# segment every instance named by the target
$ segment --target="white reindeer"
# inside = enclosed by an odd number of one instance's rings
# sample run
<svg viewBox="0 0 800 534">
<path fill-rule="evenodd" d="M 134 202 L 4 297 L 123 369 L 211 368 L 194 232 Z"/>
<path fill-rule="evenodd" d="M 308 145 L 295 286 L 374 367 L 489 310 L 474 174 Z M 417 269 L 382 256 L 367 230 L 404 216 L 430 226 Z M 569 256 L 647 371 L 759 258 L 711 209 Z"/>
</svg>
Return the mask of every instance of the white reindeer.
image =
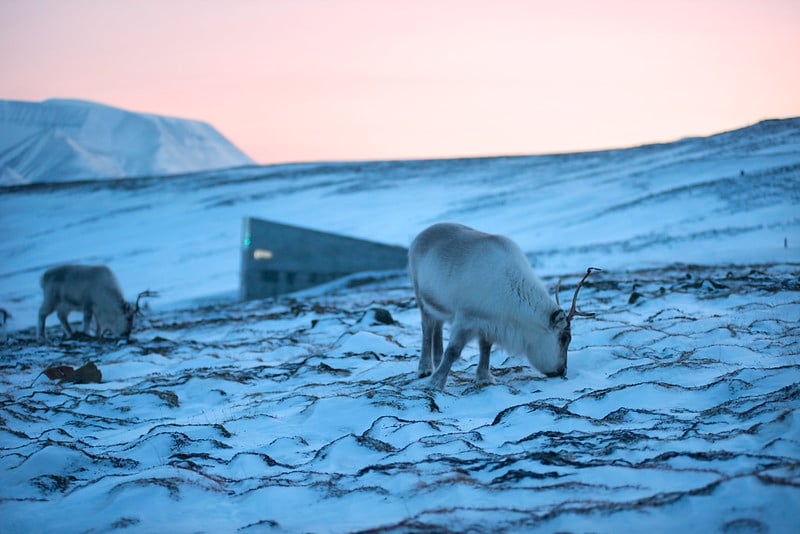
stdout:
<svg viewBox="0 0 800 534">
<path fill-rule="evenodd" d="M 432 388 L 443 389 L 451 367 L 469 341 L 478 338 L 480 354 L 476 379 L 479 384 L 494 383 L 489 364 L 491 346 L 495 343 L 511 354 L 525 354 L 531 365 L 549 377 L 564 376 L 567 366 L 567 351 L 571 338 L 571 320 L 575 315 L 592 316 L 576 311 L 577 292 L 590 273 L 600 269 L 589 268 L 575 290 L 571 309 L 567 314 L 550 297 L 519 247 L 507 237 L 480 232 L 460 224 L 440 223 L 427 228 L 414 239 L 409 250 L 409 267 L 415 293 L 421 314 L 422 330 L 422 347 L 417 376 L 423 377 L 433 373 L 430 384 Z M 450 340 L 443 355 L 442 330 L 445 321 L 451 324 Z"/>
<path fill-rule="evenodd" d="M 135 305 L 125 301 L 122 292 L 115 276 L 107 266 L 71 265 L 64 265 L 48 269 L 41 278 L 40 283 L 44 293 L 44 299 L 39 311 L 37 330 L 37 338 L 41 341 L 45 341 L 45 318 L 55 310 L 66 334 L 71 337 L 73 333 L 68 321 L 68 314 L 74 310 L 83 311 L 83 332 L 88 335 L 93 315 L 96 322 L 96 333 L 99 338 L 107 331 L 116 337 L 128 338 L 132 330 L 134 318 L 139 310 L 139 300 L 143 297 L 157 296 L 155 292 L 145 291 L 138 295 Z"/>
</svg>

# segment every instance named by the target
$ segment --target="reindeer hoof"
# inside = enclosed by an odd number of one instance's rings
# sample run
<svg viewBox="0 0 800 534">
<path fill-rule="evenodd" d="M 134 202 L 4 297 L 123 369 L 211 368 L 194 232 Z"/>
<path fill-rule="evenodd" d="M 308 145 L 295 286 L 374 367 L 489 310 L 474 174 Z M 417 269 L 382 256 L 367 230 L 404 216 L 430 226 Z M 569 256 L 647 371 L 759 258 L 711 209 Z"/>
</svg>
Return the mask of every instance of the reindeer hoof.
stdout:
<svg viewBox="0 0 800 534">
<path fill-rule="evenodd" d="M 490 374 L 485 376 L 477 376 L 474 383 L 478 386 L 486 386 L 493 385 L 497 383 L 493 375 Z"/>
<path fill-rule="evenodd" d="M 442 391 L 444 390 L 446 379 L 446 375 L 444 378 L 437 376 L 434 374 L 429 382 L 428 389 Z"/>
</svg>

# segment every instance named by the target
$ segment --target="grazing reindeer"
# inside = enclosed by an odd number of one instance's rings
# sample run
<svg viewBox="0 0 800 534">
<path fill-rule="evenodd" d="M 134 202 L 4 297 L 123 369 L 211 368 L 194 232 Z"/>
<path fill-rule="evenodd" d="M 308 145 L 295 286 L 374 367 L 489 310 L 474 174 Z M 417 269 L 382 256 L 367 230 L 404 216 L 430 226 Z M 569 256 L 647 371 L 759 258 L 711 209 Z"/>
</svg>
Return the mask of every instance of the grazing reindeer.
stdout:
<svg viewBox="0 0 800 534">
<path fill-rule="evenodd" d="M 40 282 L 44 294 L 44 300 L 39 311 L 37 330 L 37 338 L 41 341 L 45 341 L 45 318 L 55 310 L 63 328 L 67 336 L 72 336 L 73 332 L 68 322 L 68 314 L 74 310 L 83 311 L 83 332 L 88 335 L 93 315 L 96 322 L 96 333 L 99 338 L 108 330 L 115 337 L 128 338 L 132 330 L 134 317 L 139 310 L 139 302 L 142 297 L 158 296 L 155 292 L 145 291 L 138 295 L 135 305 L 126 302 L 115 276 L 107 266 L 64 265 L 48 269 L 43 275 Z"/>
<path fill-rule="evenodd" d="M 576 311 L 576 303 L 579 289 L 591 272 L 598 269 L 590 268 L 577 286 L 570 311 L 566 313 L 550 297 L 519 247 L 507 237 L 483 233 L 459 224 L 443 223 L 433 225 L 419 234 L 409 248 L 409 269 L 422 320 L 422 346 L 418 376 L 423 377 L 433 373 L 430 384 L 437 389 L 443 388 L 452 365 L 469 341 L 478 337 L 480 353 L 476 379 L 478 383 L 494 383 L 489 367 L 490 349 L 496 343 L 511 354 L 525 354 L 531 365 L 549 377 L 564 376 L 567 365 L 567 351 L 571 338 L 571 321 L 575 315 L 592 316 Z M 443 356 L 442 329 L 445 322 L 451 323 L 451 337 Z"/>
</svg>

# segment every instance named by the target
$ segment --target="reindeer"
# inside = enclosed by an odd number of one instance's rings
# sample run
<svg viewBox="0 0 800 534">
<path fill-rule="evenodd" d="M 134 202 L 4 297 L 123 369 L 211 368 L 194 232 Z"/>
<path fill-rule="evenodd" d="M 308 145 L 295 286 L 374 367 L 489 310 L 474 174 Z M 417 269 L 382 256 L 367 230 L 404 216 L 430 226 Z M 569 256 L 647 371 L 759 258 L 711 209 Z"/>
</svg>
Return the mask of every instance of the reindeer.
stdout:
<svg viewBox="0 0 800 534">
<path fill-rule="evenodd" d="M 72 337 L 73 333 L 68 321 L 68 314 L 74 310 L 83 311 L 83 332 L 88 335 L 93 316 L 96 322 L 96 336 L 101 337 L 108 331 L 115 337 L 128 338 L 132 330 L 134 318 L 139 311 L 140 298 L 157 296 L 156 292 L 146 291 L 139 294 L 134 305 L 125 301 L 122 292 L 115 276 L 107 266 L 71 265 L 63 265 L 47 270 L 41 278 L 40 283 L 44 293 L 44 299 L 39 311 L 37 330 L 38 341 L 46 341 L 45 330 L 46 317 L 55 310 L 59 320 L 67 336 Z"/>
<path fill-rule="evenodd" d="M 422 348 L 418 371 L 419 378 L 431 375 L 430 386 L 435 389 L 443 389 L 452 365 L 469 341 L 478 338 L 480 355 L 476 379 L 479 384 L 495 383 L 489 365 L 491 346 L 497 344 L 511 354 L 524 354 L 532 366 L 549 377 L 565 376 L 567 366 L 567 351 L 571 338 L 571 321 L 576 316 L 593 316 L 576 310 L 578 292 L 588 276 L 599 269 L 589 268 L 576 288 L 571 308 L 567 314 L 550 297 L 519 247 L 510 239 L 504 236 L 487 234 L 459 224 L 441 223 L 427 228 L 414 239 L 409 250 L 409 269 L 421 315 L 422 331 Z M 445 322 L 451 323 L 450 341 L 443 354 L 442 329 Z"/>
</svg>

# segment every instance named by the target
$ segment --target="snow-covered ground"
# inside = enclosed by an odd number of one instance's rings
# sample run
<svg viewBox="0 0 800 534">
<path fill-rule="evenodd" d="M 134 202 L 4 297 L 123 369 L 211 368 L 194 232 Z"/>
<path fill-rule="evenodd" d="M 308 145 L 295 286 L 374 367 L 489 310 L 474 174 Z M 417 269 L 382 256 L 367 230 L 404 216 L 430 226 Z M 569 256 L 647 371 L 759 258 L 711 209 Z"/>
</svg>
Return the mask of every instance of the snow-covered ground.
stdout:
<svg viewBox="0 0 800 534">
<path fill-rule="evenodd" d="M 181 177 L 7 188 L 0 195 L 0 221 L 6 236 L 0 243 L 0 305 L 13 313 L 8 341 L 0 347 L 0 531 L 239 531 L 320 532 L 514 531 L 795 532 L 800 501 L 800 225 L 800 120 L 766 122 L 741 131 L 671 144 L 586 154 L 473 160 L 292 165 L 211 172 Z M 581 308 L 598 316 L 574 322 L 567 379 L 547 379 L 516 358 L 495 352 L 492 362 L 497 385 L 474 386 L 477 347 L 469 345 L 442 392 L 430 392 L 415 375 L 420 342 L 418 313 L 406 273 L 365 274 L 278 299 L 236 303 L 241 216 L 255 216 L 404 245 L 422 228 L 438 220 L 456 220 L 518 240 L 549 288 L 561 277 L 564 302 L 587 265 L 605 268 L 581 290 Z M 54 317 L 49 318 L 51 345 L 37 345 L 32 328 L 40 298 L 38 278 L 46 267 L 68 261 L 108 263 L 130 295 L 147 288 L 161 291 L 127 343 L 84 339 L 62 340 Z M 50 365 L 80 366 L 91 361 L 102 371 L 102 383 L 60 383 L 38 374 Z M 389 310 L 395 322 L 376 321 L 375 308 Z"/>
<path fill-rule="evenodd" d="M 42 182 L 66 182 L 79 179 L 112 178 L 135 176 L 156 176 L 246 165 L 255 163 L 226 139 L 212 126 L 203 122 L 128 111 L 87 101 L 59 99 L 51 99 L 40 103 L 34 102 L 0 100 L 0 185 L 9 185 Z"/>
</svg>

